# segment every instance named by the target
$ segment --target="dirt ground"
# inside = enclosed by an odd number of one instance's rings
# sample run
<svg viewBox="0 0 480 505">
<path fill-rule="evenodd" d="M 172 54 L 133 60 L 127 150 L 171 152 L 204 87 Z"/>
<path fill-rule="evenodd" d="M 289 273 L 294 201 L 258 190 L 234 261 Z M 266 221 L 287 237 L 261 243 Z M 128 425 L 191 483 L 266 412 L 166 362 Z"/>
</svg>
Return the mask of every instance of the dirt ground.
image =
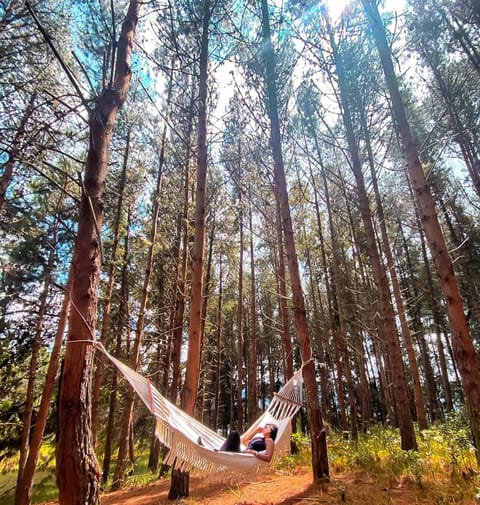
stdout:
<svg viewBox="0 0 480 505">
<path fill-rule="evenodd" d="M 132 488 L 102 495 L 102 505 L 279 505 L 312 505 L 335 504 L 368 505 L 445 505 L 449 504 L 466 505 L 479 505 L 475 498 L 476 491 L 473 485 L 443 485 L 424 483 L 420 486 L 416 483 L 407 480 L 381 484 L 365 475 L 340 474 L 332 476 L 331 481 L 320 488 L 313 486 L 311 472 L 305 470 L 293 474 L 275 474 L 261 475 L 232 484 L 213 483 L 200 476 L 190 476 L 190 497 L 181 500 L 173 501 L 167 498 L 170 482 L 169 478 L 161 480 L 147 486 Z"/>
</svg>

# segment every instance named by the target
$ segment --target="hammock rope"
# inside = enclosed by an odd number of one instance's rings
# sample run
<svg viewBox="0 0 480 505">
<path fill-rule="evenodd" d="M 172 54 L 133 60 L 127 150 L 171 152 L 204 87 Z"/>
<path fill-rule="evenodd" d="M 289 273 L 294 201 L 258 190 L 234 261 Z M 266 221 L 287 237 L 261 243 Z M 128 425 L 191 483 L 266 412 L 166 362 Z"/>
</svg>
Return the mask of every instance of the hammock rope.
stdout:
<svg viewBox="0 0 480 505">
<path fill-rule="evenodd" d="M 169 450 L 164 463 L 183 471 L 188 471 L 194 468 L 207 473 L 228 472 L 237 473 L 248 473 L 256 470 L 261 461 L 251 454 L 218 451 L 225 439 L 220 435 L 184 412 L 161 395 L 148 378 L 144 377 L 108 353 L 101 343 L 96 342 L 95 347 L 113 363 L 136 392 L 156 419 L 155 435 Z M 279 426 L 275 444 L 275 457 L 279 456 L 289 450 L 289 445 L 292 419 L 302 405 L 303 393 L 302 366 L 272 399 L 267 409 L 247 431 L 245 435 L 253 434 L 259 427 L 271 422 Z"/>
</svg>

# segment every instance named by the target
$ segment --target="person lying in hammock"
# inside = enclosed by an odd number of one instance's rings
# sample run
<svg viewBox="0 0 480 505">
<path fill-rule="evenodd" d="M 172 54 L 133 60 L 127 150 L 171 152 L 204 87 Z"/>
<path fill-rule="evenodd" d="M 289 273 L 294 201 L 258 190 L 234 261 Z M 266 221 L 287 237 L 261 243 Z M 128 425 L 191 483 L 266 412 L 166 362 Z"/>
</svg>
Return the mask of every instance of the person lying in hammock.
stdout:
<svg viewBox="0 0 480 505">
<path fill-rule="evenodd" d="M 236 452 L 240 452 L 240 443 L 243 443 L 247 448 L 242 452 L 253 454 L 259 459 L 266 462 L 270 462 L 273 456 L 278 428 L 275 424 L 267 424 L 263 427 L 259 427 L 252 435 L 241 437 L 237 431 L 231 431 L 219 451 Z"/>
</svg>

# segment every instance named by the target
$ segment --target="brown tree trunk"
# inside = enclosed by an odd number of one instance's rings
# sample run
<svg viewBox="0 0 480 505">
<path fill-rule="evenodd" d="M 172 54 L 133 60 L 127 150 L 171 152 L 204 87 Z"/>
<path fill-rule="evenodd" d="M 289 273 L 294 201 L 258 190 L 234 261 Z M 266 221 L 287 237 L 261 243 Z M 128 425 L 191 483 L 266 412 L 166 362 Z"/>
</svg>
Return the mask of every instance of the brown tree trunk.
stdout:
<svg viewBox="0 0 480 505">
<path fill-rule="evenodd" d="M 186 146 L 184 172 L 184 189 L 183 212 L 180 226 L 182 238 L 180 264 L 177 274 L 177 282 L 175 298 L 175 305 L 174 320 L 172 332 L 172 379 L 170 391 L 170 400 L 176 404 L 179 389 L 180 375 L 180 366 L 182 339 L 184 327 L 185 303 L 187 284 L 187 276 L 189 252 L 189 225 L 190 183 L 191 176 L 190 171 L 191 154 L 192 150 L 191 140 L 193 127 L 193 116 L 190 112 L 188 119 L 188 123 L 186 135 Z M 194 87 L 192 83 L 190 106 L 190 111 L 193 111 L 194 99 Z M 168 379 L 167 375 L 164 379 Z"/>
<path fill-rule="evenodd" d="M 327 452 L 326 438 L 318 396 L 315 371 L 307 322 L 306 313 L 291 217 L 281 144 L 280 125 L 278 114 L 275 59 L 271 38 L 267 0 L 261 0 L 262 14 L 262 28 L 263 48 L 266 68 L 266 84 L 268 99 L 268 111 L 271 128 L 271 141 L 274 164 L 274 189 L 277 200 L 280 204 L 284 237 L 293 298 L 293 304 L 294 316 L 301 356 L 304 364 L 303 373 L 306 390 L 308 409 L 307 413 L 311 439 L 312 455 L 312 467 L 314 480 L 317 484 L 329 477 L 329 470 Z"/>
<path fill-rule="evenodd" d="M 103 314 L 100 336 L 100 342 L 107 348 L 107 342 L 110 319 L 111 305 L 111 301 L 115 283 L 115 272 L 120 235 L 120 226 L 123 209 L 123 202 L 130 148 L 130 128 L 127 135 L 121 175 L 118 189 L 117 190 L 118 197 L 116 207 L 116 211 L 113 226 L 114 232 L 108 276 L 107 287 L 104 298 L 105 300 L 102 313 Z M 98 413 L 100 398 L 100 390 L 102 382 L 106 358 L 103 353 L 98 353 L 96 367 L 93 380 L 92 399 L 92 434 L 95 448 L 97 445 L 97 431 Z"/>
<path fill-rule="evenodd" d="M 243 395 L 243 372 L 244 354 L 243 350 L 244 342 L 244 328 L 243 319 L 244 315 L 243 306 L 243 280 L 244 248 L 244 224 L 243 219 L 244 213 L 242 196 L 243 192 L 241 188 L 238 188 L 239 200 L 239 255 L 238 278 L 237 322 L 237 342 L 238 340 L 237 349 L 238 354 L 237 363 L 237 409 L 238 413 L 237 428 L 240 433 L 243 433 L 244 418 Z M 239 172 L 239 180 L 241 180 L 241 172 Z M 240 155 L 238 161 L 240 169 Z M 240 142 L 238 148 L 240 149 Z"/>
<path fill-rule="evenodd" d="M 247 377 L 247 418 L 248 424 L 252 424 L 258 417 L 258 401 L 257 378 L 257 315 L 256 292 L 256 284 L 255 269 L 253 235 L 252 206 L 250 203 L 249 212 L 250 253 L 250 328 L 248 340 Z M 249 201 L 252 201 L 250 193 Z"/>
<path fill-rule="evenodd" d="M 311 183 L 314 194 L 314 198 L 315 214 L 318 234 L 320 242 L 320 250 L 322 261 L 322 269 L 324 277 L 328 310 L 328 321 L 324 309 L 320 304 L 322 320 L 331 329 L 328 331 L 324 331 L 324 341 L 318 344 L 319 349 L 317 350 L 320 361 L 322 363 L 320 371 L 321 399 L 321 407 L 325 417 L 333 410 L 330 405 L 330 400 L 333 395 L 331 392 L 331 384 L 329 380 L 328 373 L 329 363 L 330 359 L 327 350 L 330 346 L 328 341 L 331 331 L 333 331 L 333 320 L 332 291 L 330 277 L 328 269 L 328 263 L 321 218 L 318 192 L 316 187 L 312 169 L 309 161 L 309 168 Z M 314 139 L 318 157 L 320 158 L 320 151 L 314 128 L 312 126 L 309 130 Z M 315 319 L 318 319 L 317 310 L 314 309 Z M 327 213 L 332 213 L 327 203 Z M 327 421 L 331 422 L 334 420 L 327 417 Z M 321 299 L 319 295 L 319 303 L 321 303 Z M 322 175 L 325 181 L 324 173 Z M 324 166 L 321 166 L 322 171 Z"/>
<path fill-rule="evenodd" d="M 437 271 L 444 296 L 452 333 L 451 337 L 454 356 L 461 375 L 475 448 L 480 449 L 480 387 L 480 365 L 478 356 L 472 341 L 464 311 L 462 299 L 452 263 L 438 219 L 429 185 L 424 173 L 418 150 L 407 118 L 406 111 L 400 92 L 384 27 L 375 0 L 361 0 L 375 38 L 392 102 L 392 106 L 407 159 L 407 170 L 412 185 L 419 214 Z M 477 450 L 477 458 L 480 462 L 480 451 Z"/>
<path fill-rule="evenodd" d="M 25 461 L 21 477 L 18 479 L 15 497 L 15 505 L 29 505 L 31 502 L 31 495 L 33 484 L 34 476 L 47 419 L 51 401 L 56 383 L 56 379 L 64 335 L 70 304 L 70 293 L 71 279 L 72 275 L 70 271 L 64 294 L 62 305 L 59 315 L 59 320 L 53 345 L 51 352 L 43 391 L 33 432 L 29 442 L 29 448 L 28 455 Z"/>
<path fill-rule="evenodd" d="M 131 210 L 128 208 L 126 232 L 124 239 L 121 279 L 120 298 L 120 304 L 118 310 L 118 318 L 116 336 L 115 357 L 120 358 L 122 347 L 122 333 L 125 328 L 128 328 L 129 313 L 128 306 L 129 295 L 128 284 L 128 260 L 130 252 L 129 244 L 131 239 L 129 233 L 131 222 Z M 117 407 L 118 371 L 116 367 L 112 367 L 107 424 L 105 431 L 105 442 L 103 463 L 102 470 L 102 482 L 106 483 L 109 477 L 115 426 L 115 418 Z"/>
<path fill-rule="evenodd" d="M 148 253 L 147 254 L 145 272 L 143 283 L 142 292 L 136 325 L 136 333 L 134 345 L 130 361 L 130 366 L 135 371 L 139 365 L 140 349 L 143 341 L 144 333 L 145 316 L 147 308 L 154 259 L 160 209 L 160 199 L 163 175 L 165 155 L 167 126 L 165 122 L 162 134 L 159 162 L 154 199 L 154 203 L 152 211 Z M 133 418 L 133 409 L 136 395 L 133 389 L 129 387 L 124 407 L 122 419 L 122 426 L 119 444 L 117 463 L 114 480 L 112 484 L 112 490 L 117 490 L 122 486 L 125 475 L 127 456 L 127 452 L 131 439 L 131 429 Z"/>
<path fill-rule="evenodd" d="M 342 55 L 338 50 L 327 18 L 327 26 L 338 78 L 343 120 L 346 130 L 347 140 L 351 161 L 351 168 L 357 184 L 359 207 L 365 230 L 366 246 L 377 288 L 378 298 L 382 320 L 378 322 L 383 325 L 387 353 L 386 358 L 389 363 L 392 375 L 395 379 L 393 385 L 397 418 L 400 430 L 402 449 L 407 450 L 417 449 L 414 427 L 410 412 L 407 381 L 403 364 L 402 353 L 395 324 L 393 310 L 387 276 L 378 251 L 369 202 L 362 170 L 362 165 L 356 139 L 350 108 L 350 98 L 347 92 L 348 87 Z"/>
<path fill-rule="evenodd" d="M 194 416 L 198 390 L 198 385 L 200 374 L 201 354 L 203 334 L 202 313 L 203 315 L 205 234 L 206 191 L 208 158 L 207 143 L 208 58 L 209 54 L 209 28 L 211 15 L 210 0 L 203 0 L 203 14 L 199 69 L 198 130 L 197 157 L 197 169 L 194 222 L 194 241 L 192 251 L 192 268 L 191 295 L 187 361 L 184 386 L 182 391 L 181 404 L 184 411 L 190 415 Z M 189 473 L 173 470 L 168 499 L 176 499 L 189 496 Z"/>
<path fill-rule="evenodd" d="M 438 393 L 429 351 L 425 338 L 425 333 L 422 322 L 421 309 L 419 305 L 416 301 L 420 299 L 420 295 L 415 278 L 415 270 L 410 257 L 410 252 L 404 234 L 400 217 L 398 220 L 398 226 L 402 240 L 402 245 L 406 260 L 406 269 L 408 273 L 403 276 L 409 279 L 405 281 L 410 287 L 405 297 L 410 300 L 409 307 L 409 312 L 411 313 L 413 330 L 416 335 L 421 350 L 423 363 L 430 418 L 433 422 L 441 418 L 441 412 L 438 397 Z M 426 266 L 429 270 L 428 262 Z"/>
<path fill-rule="evenodd" d="M 348 397 L 350 413 L 350 427 L 352 439 L 357 442 L 358 438 L 357 411 L 355 393 L 349 358 L 347 343 L 347 335 L 345 325 L 344 305 L 342 287 L 344 285 L 339 266 L 342 261 L 340 253 L 342 250 L 333 221 L 333 213 L 325 170 L 322 169 L 322 176 L 324 184 L 325 199 L 328 211 L 328 219 L 330 235 L 332 243 L 332 256 L 331 267 L 333 278 L 333 299 L 336 303 L 332 323 L 334 335 L 336 339 L 335 346 L 341 359 L 337 359 L 338 379 L 340 383 L 338 388 L 339 392 L 339 398 L 345 403 L 343 391 L 343 375 L 345 375 L 348 391 Z M 348 421 L 346 426 L 341 428 L 348 429 Z"/>
<path fill-rule="evenodd" d="M 118 44 L 115 78 L 112 87 L 108 89 L 96 100 L 95 109 L 90 112 L 89 122 L 90 130 L 90 143 L 88 152 L 76 242 L 73 255 L 72 304 L 67 345 L 59 397 L 57 456 L 57 479 L 59 490 L 59 501 L 61 505 L 95 505 L 99 503 L 100 470 L 95 456 L 91 431 L 91 390 L 94 330 L 97 317 L 98 286 L 101 261 L 100 231 L 102 226 L 105 201 L 105 182 L 108 166 L 109 151 L 116 115 L 126 99 L 132 74 L 130 59 L 140 4 L 137 0 L 131 0 L 122 28 Z"/>
<path fill-rule="evenodd" d="M 407 352 L 408 360 L 412 381 L 417 424 L 420 430 L 427 429 L 428 426 L 425 409 L 425 405 L 421 385 L 417 359 L 413 345 L 412 337 L 405 313 L 404 301 L 402 296 L 394 260 L 386 227 L 386 223 L 381 195 L 378 185 L 374 159 L 370 139 L 370 135 L 364 111 L 361 111 L 361 121 L 364 132 L 375 197 L 378 219 L 386 261 L 392 287 L 402 334 Z"/>
<path fill-rule="evenodd" d="M 223 323 L 222 318 L 223 296 L 223 276 L 222 253 L 220 253 L 219 264 L 219 276 L 218 281 L 219 285 L 218 292 L 217 319 L 216 351 L 215 376 L 215 400 L 214 423 L 214 429 L 217 430 L 220 428 L 219 422 L 220 414 L 220 399 L 221 377 L 222 350 L 223 344 Z"/>
<path fill-rule="evenodd" d="M 51 286 L 51 277 L 50 272 L 53 271 L 55 246 L 54 248 L 55 238 L 50 248 L 49 258 L 44 273 L 44 285 L 39 297 L 39 307 L 31 351 L 31 356 L 28 377 L 27 390 L 25 400 L 25 408 L 22 420 L 22 432 L 20 448 L 19 467 L 17 482 L 17 486 L 22 481 L 22 477 L 29 449 L 29 444 L 32 425 L 32 419 L 35 397 L 35 389 L 38 363 L 40 354 L 42 330 L 44 322 L 44 318 L 47 307 L 48 294 Z M 21 502 L 20 493 L 17 492 L 15 498 L 17 505 Z M 55 230 L 54 235 L 57 235 Z"/>
<path fill-rule="evenodd" d="M 277 201 L 277 220 L 276 218 L 277 232 L 278 264 L 277 272 L 279 299 L 279 308 L 281 323 L 282 345 L 282 352 L 283 370 L 286 379 L 290 379 L 293 375 L 293 354 L 289 323 L 287 299 L 285 257 L 282 228 L 280 206 Z"/>
</svg>

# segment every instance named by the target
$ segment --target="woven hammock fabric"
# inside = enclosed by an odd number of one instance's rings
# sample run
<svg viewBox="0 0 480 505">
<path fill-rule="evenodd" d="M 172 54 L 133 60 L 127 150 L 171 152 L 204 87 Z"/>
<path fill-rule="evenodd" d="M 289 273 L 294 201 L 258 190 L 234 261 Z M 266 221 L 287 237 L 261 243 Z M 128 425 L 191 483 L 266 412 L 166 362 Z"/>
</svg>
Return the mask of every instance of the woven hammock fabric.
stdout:
<svg viewBox="0 0 480 505">
<path fill-rule="evenodd" d="M 217 451 L 226 439 L 184 412 L 161 395 L 148 379 L 109 354 L 101 344 L 97 343 L 95 347 L 115 365 L 139 396 L 156 419 L 155 436 L 170 450 L 163 463 L 187 472 L 193 467 L 203 472 L 212 473 L 221 472 L 248 473 L 256 470 L 262 461 L 251 454 Z M 280 391 L 275 394 L 267 409 L 247 431 L 245 435 L 254 433 L 259 427 L 271 422 L 279 426 L 275 444 L 275 456 L 277 457 L 289 451 L 291 419 L 298 411 L 302 403 L 302 376 L 300 368 Z M 202 443 L 198 443 L 200 438 Z"/>
</svg>

